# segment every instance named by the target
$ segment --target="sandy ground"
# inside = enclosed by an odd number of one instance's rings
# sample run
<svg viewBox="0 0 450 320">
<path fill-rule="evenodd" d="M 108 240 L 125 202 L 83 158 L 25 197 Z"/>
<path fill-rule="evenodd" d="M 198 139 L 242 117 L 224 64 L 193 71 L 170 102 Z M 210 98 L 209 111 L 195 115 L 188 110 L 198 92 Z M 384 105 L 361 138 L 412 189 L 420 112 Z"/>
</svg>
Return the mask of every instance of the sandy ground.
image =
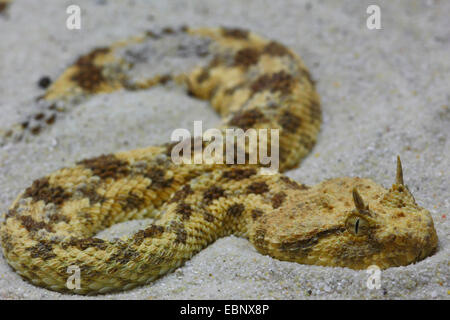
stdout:
<svg viewBox="0 0 450 320">
<path fill-rule="evenodd" d="M 231 237 L 221 239 L 198 254 L 183 267 L 150 285 L 122 293 L 100 297 L 115 299 L 305 299 L 404 298 L 449 299 L 450 205 L 450 91 L 450 1 L 377 1 L 381 8 L 382 30 L 366 29 L 366 9 L 370 1 L 140 1 L 75 1 L 82 9 L 82 30 L 70 31 L 65 28 L 66 7 L 74 1 L 16 1 L 0 17 L 0 128 L 5 128 L 33 110 L 33 98 L 43 93 L 36 83 L 44 74 L 54 79 L 79 55 L 99 46 L 160 26 L 213 26 L 222 25 L 246 28 L 288 45 L 301 55 L 316 81 L 322 101 L 324 121 L 317 145 L 299 168 L 288 172 L 290 177 L 307 184 L 315 184 L 324 179 L 346 175 L 368 177 L 386 186 L 393 183 L 395 172 L 395 157 L 399 153 L 403 160 L 405 179 L 418 203 L 431 211 L 439 238 L 439 247 L 436 254 L 414 265 L 384 270 L 381 275 L 381 290 L 368 290 L 366 271 L 310 266 L 278 261 L 258 253 L 247 240 Z M 175 90 L 157 88 L 143 92 L 118 92 L 89 100 L 40 136 L 23 142 L 0 147 L 0 212 L 5 212 L 17 194 L 34 180 L 62 166 L 67 166 L 85 157 L 167 142 L 174 128 L 192 128 L 194 120 L 203 120 L 212 127 L 219 118 L 204 102 L 192 99 Z M 79 296 L 64 295 L 35 287 L 23 281 L 0 256 L 0 299 L 87 299 Z M 126 224 L 115 228 L 128 228 Z"/>
</svg>

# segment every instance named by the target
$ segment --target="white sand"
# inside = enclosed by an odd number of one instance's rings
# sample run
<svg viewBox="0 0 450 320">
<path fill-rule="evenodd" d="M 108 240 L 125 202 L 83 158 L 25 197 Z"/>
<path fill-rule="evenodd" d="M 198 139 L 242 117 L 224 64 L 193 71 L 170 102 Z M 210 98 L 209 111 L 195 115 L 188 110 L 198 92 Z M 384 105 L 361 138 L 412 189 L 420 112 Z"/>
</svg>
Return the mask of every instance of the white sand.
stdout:
<svg viewBox="0 0 450 320">
<path fill-rule="evenodd" d="M 288 175 L 303 183 L 314 184 L 328 178 L 348 175 L 369 177 L 388 187 L 394 180 L 396 155 L 400 154 L 403 161 L 405 178 L 418 203 L 431 211 L 439 237 L 439 248 L 436 254 L 414 265 L 386 270 L 381 273 L 382 290 L 369 290 L 366 286 L 367 272 L 347 269 L 309 266 L 275 260 L 257 253 L 248 241 L 234 237 L 221 239 L 198 254 L 183 267 L 151 284 L 131 291 L 101 297 L 115 299 L 170 299 L 177 298 L 214 299 L 261 298 L 290 299 L 371 298 L 450 299 L 449 263 L 450 229 L 450 142 L 450 42 L 450 1 L 376 1 L 382 9 L 382 30 L 368 31 L 365 23 L 367 6 L 372 1 L 244 1 L 183 1 L 76 1 L 82 8 L 82 31 L 70 31 L 65 28 L 66 8 L 72 1 L 17 1 L 0 18 L 0 129 L 19 120 L 33 109 L 33 99 L 43 92 L 35 85 L 41 76 L 47 75 L 54 79 L 78 56 L 92 49 L 158 26 L 213 26 L 222 25 L 246 28 L 288 45 L 301 55 L 316 81 L 323 108 L 324 122 L 317 146 L 297 170 L 288 171 Z M 166 142 L 173 129 L 181 127 L 192 129 L 193 121 L 202 119 L 211 127 L 219 120 L 207 104 L 184 96 L 180 91 L 158 88 L 145 92 L 120 92 L 91 99 L 37 138 L 0 148 L 0 212 L 5 212 L 17 194 L 37 178 L 85 157 Z M 25 282 L 0 257 L 0 299 L 86 299 L 79 296 L 64 295 L 36 287 Z"/>
</svg>

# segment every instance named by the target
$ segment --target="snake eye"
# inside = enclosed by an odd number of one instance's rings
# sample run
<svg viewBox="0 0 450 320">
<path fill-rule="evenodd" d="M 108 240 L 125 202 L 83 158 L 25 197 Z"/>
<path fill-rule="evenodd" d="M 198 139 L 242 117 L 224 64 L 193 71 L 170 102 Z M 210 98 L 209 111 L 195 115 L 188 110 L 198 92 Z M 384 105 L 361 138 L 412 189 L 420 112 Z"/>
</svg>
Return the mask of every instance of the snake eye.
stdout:
<svg viewBox="0 0 450 320">
<path fill-rule="evenodd" d="M 347 230 L 353 234 L 358 236 L 367 234 L 370 226 L 368 221 L 362 217 L 353 215 L 348 218 L 345 225 L 346 225 Z"/>
</svg>

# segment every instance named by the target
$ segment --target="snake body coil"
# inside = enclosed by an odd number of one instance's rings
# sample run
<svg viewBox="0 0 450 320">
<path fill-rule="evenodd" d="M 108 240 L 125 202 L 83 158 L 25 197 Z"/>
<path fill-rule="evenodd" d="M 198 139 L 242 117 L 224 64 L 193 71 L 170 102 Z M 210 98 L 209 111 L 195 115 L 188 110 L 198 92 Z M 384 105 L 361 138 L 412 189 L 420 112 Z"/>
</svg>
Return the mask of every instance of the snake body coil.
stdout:
<svg viewBox="0 0 450 320">
<path fill-rule="evenodd" d="M 403 181 L 401 165 L 398 161 L 397 182 L 388 190 L 367 179 L 345 177 L 326 181 L 311 187 L 300 184 L 280 174 L 262 175 L 256 165 L 190 164 L 174 164 L 170 156 L 174 144 L 167 144 L 86 159 L 69 168 L 63 168 L 35 181 L 14 201 L 1 226 L 1 242 L 6 260 L 19 274 L 34 284 L 58 291 L 85 294 L 127 289 L 149 282 L 176 268 L 218 238 L 233 234 L 248 238 L 258 251 L 278 259 L 316 265 L 349 267 L 357 270 L 375 264 L 382 268 L 404 265 L 424 259 L 436 249 L 437 237 L 429 211 L 419 207 Z M 40 110 L 3 134 L 3 141 L 7 143 L 38 134 L 82 101 L 95 94 L 112 92 L 119 89 L 142 90 L 153 86 L 174 83 L 184 86 L 191 95 L 201 99 L 207 99 L 223 118 L 220 128 L 261 129 L 279 129 L 280 172 L 295 167 L 314 145 L 321 121 L 320 103 L 308 71 L 296 54 L 277 42 L 264 39 L 252 33 L 238 29 L 190 29 L 185 27 L 178 30 L 168 28 L 114 44 L 105 48 L 98 48 L 81 57 L 60 76 L 40 99 Z M 130 236 L 119 240 L 105 240 L 95 237 L 96 233 L 116 223 L 148 217 L 156 218 L 154 223 Z M 68 268 L 74 265 L 81 269 L 81 288 L 71 291 L 66 286 Z M 185 61 L 186 70 L 173 69 L 170 61 Z"/>
</svg>

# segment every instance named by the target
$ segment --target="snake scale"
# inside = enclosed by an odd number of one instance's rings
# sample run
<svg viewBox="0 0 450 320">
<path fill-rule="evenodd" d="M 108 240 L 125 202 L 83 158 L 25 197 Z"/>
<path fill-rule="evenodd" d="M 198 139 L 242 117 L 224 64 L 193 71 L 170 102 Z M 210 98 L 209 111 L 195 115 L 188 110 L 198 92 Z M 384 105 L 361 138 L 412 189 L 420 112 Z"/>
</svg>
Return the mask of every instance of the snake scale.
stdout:
<svg viewBox="0 0 450 320">
<path fill-rule="evenodd" d="M 63 168 L 35 181 L 19 195 L 5 215 L 1 227 L 1 242 L 6 260 L 24 278 L 36 285 L 57 291 L 84 294 L 94 294 L 127 289 L 150 282 L 176 268 L 217 239 L 232 234 L 247 238 L 259 252 L 277 259 L 315 265 L 361 269 L 374 265 L 384 268 L 406 265 L 423 259 L 434 252 L 437 246 L 437 236 L 430 213 L 417 205 L 414 198 L 404 183 L 401 164 L 398 158 L 396 179 L 389 190 L 368 179 L 343 177 L 328 180 L 311 187 L 298 183 L 280 173 L 263 175 L 257 165 L 195 164 L 174 164 L 170 157 L 173 143 L 104 155 L 80 161 L 71 167 Z M 194 29 L 183 27 L 178 29 L 166 28 L 93 50 L 77 59 L 39 98 L 38 111 L 2 134 L 3 144 L 29 138 L 40 133 L 74 107 L 95 94 L 124 90 L 143 90 L 158 85 L 181 84 L 192 97 L 208 100 L 223 120 L 219 128 L 262 129 L 279 129 L 280 172 L 297 166 L 314 145 L 322 121 L 319 99 L 309 72 L 295 53 L 278 42 L 268 40 L 246 30 L 226 28 L 206 28 Z M 129 236 L 113 240 L 105 240 L 94 236 L 100 231 L 121 221 L 154 217 L 154 223 Z M 81 271 L 81 287 L 73 290 L 67 289 L 68 267 L 77 265 Z M 170 61 L 186 61 L 184 70 L 176 70 L 180 64 L 170 67 Z"/>
</svg>

